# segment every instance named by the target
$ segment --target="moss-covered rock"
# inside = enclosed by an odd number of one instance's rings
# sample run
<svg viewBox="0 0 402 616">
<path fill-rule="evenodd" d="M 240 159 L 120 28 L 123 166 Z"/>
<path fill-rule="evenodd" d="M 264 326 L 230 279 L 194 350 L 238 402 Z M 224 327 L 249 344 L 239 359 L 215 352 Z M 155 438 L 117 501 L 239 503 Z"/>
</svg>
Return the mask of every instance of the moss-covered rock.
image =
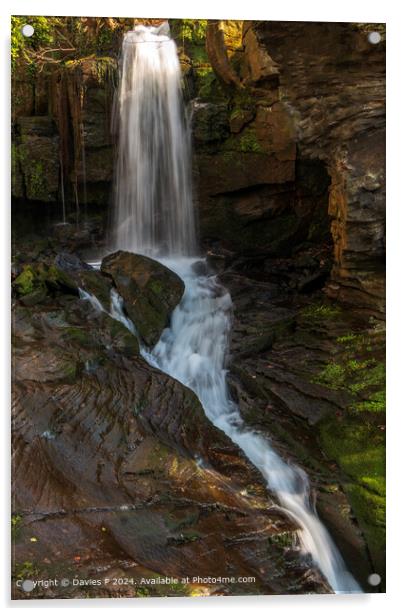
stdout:
<svg viewBox="0 0 402 616">
<path fill-rule="evenodd" d="M 101 271 L 111 277 L 118 291 L 123 298 L 127 312 L 137 329 L 141 337 L 147 345 L 152 346 L 157 342 L 163 330 L 167 326 L 171 312 L 179 302 L 184 291 L 184 285 L 180 278 L 170 270 L 159 263 L 149 258 L 122 251 L 118 251 L 106 257 L 102 262 Z"/>
<path fill-rule="evenodd" d="M 57 292 L 78 294 L 77 286 L 73 278 L 69 276 L 66 272 L 59 268 L 53 263 L 39 262 L 28 265 L 23 265 L 22 270 L 13 282 L 13 287 L 23 304 L 27 306 L 42 302 L 51 293 Z"/>
<path fill-rule="evenodd" d="M 385 509 L 386 505 L 385 496 L 385 437 L 383 429 L 373 423 L 363 423 L 357 419 L 348 418 L 341 421 L 332 419 L 327 419 L 319 425 L 321 445 L 328 457 L 336 461 L 345 475 L 344 486 L 354 513 L 366 539 L 376 572 L 384 577 L 385 569 Z"/>
</svg>

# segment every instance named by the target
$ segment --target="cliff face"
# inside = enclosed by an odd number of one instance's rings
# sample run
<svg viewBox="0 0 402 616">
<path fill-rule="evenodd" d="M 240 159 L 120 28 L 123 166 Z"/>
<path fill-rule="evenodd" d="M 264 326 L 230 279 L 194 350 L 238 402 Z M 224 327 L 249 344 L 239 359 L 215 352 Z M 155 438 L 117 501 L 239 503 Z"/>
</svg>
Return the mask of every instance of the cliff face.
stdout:
<svg viewBox="0 0 402 616">
<path fill-rule="evenodd" d="M 14 197 L 40 202 L 59 203 L 63 197 L 70 202 L 93 203 L 101 206 L 108 204 L 113 176 L 113 157 L 111 132 L 110 128 L 114 86 L 117 72 L 117 59 L 112 57 L 93 57 L 67 62 L 62 70 L 54 71 L 39 80 L 45 93 L 44 101 L 40 107 L 30 105 L 28 98 L 29 86 L 25 92 L 27 106 L 14 108 L 13 141 L 13 175 L 12 192 Z M 13 93 L 22 89 L 17 75 L 13 82 Z M 19 99 L 15 93 L 14 100 Z"/>
<path fill-rule="evenodd" d="M 314 202 L 322 217 L 324 206 L 331 219 L 331 230 L 334 247 L 332 273 L 325 289 L 329 296 L 371 311 L 378 315 L 384 311 L 384 248 L 385 188 L 384 165 L 385 91 L 385 38 L 377 45 L 370 44 L 367 37 L 369 30 L 384 31 L 381 25 L 307 23 L 301 22 L 244 22 L 234 51 L 233 22 L 210 22 L 207 31 L 207 51 L 222 92 L 219 100 L 202 102 L 202 92 L 195 107 L 195 132 L 201 216 L 201 226 L 212 239 L 220 235 L 226 240 L 228 248 L 248 254 L 287 254 L 301 241 L 310 240 L 317 223 Z M 327 172 L 329 186 L 319 181 Z M 212 129 L 201 131 L 199 125 Z"/>
</svg>

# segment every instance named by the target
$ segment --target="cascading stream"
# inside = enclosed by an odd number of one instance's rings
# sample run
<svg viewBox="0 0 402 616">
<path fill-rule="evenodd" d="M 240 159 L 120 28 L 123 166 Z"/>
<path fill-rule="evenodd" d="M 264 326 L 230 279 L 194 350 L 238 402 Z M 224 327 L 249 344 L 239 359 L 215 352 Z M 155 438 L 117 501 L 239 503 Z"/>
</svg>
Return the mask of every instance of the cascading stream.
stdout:
<svg viewBox="0 0 402 616">
<path fill-rule="evenodd" d="M 185 283 L 185 292 L 181 302 L 172 315 L 170 328 L 165 329 L 158 343 L 151 352 L 142 348 L 142 354 L 147 361 L 192 389 L 200 399 L 207 417 L 242 449 L 250 461 L 258 468 L 282 506 L 298 524 L 301 529 L 298 533 L 302 551 L 311 556 L 335 592 L 360 592 L 360 588 L 346 568 L 344 562 L 328 532 L 318 517 L 311 500 L 309 479 L 301 468 L 286 462 L 276 453 L 269 440 L 246 426 L 236 405 L 229 395 L 226 379 L 225 357 L 229 344 L 232 304 L 230 294 L 219 284 L 214 276 L 196 276 L 191 267 L 194 260 L 165 260 L 161 262 L 177 273 Z"/>
<path fill-rule="evenodd" d="M 119 129 L 118 161 L 116 175 L 116 199 L 114 225 L 114 247 L 154 257 L 181 277 L 185 284 L 185 295 L 172 314 L 170 327 L 165 329 L 154 350 L 142 348 L 141 353 L 147 361 L 191 388 L 198 396 L 209 419 L 232 439 L 260 471 L 281 505 L 298 524 L 301 550 L 310 555 L 335 592 L 362 592 L 346 567 L 328 532 L 318 517 L 312 503 L 308 477 L 302 469 L 281 459 L 268 439 L 245 425 L 237 406 L 231 398 L 227 386 L 225 360 L 228 351 L 232 304 L 230 294 L 211 275 L 197 275 L 192 266 L 198 259 L 193 256 L 196 252 L 195 229 L 190 177 L 191 154 L 189 132 L 185 120 L 181 95 L 181 76 L 175 43 L 168 36 L 168 29 L 164 23 L 159 29 L 139 26 L 125 35 L 122 53 L 117 118 Z M 135 327 L 125 314 L 121 298 L 113 290 L 110 314 L 135 334 Z M 103 309 L 95 297 L 81 290 L 81 297 L 90 301 L 96 310 Z"/>
</svg>

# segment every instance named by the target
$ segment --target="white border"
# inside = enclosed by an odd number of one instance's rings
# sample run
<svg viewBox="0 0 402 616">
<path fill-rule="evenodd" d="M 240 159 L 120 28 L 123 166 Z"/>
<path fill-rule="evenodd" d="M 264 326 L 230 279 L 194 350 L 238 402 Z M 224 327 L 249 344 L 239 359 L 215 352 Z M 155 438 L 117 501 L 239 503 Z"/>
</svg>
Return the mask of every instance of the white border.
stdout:
<svg viewBox="0 0 402 616">
<path fill-rule="evenodd" d="M 0 90 L 1 126 L 0 164 L 2 197 L 0 205 L 2 240 L 0 244 L 1 250 L 2 293 L 1 312 L 3 330 L 1 375 L 3 396 L 2 415 L 3 458 L 1 462 L 2 475 L 2 507 L 0 588 L 3 606 L 18 613 L 26 609 L 39 613 L 46 609 L 57 610 L 67 608 L 76 613 L 88 608 L 152 613 L 156 610 L 163 611 L 165 616 L 184 610 L 206 610 L 214 615 L 223 611 L 239 613 L 249 609 L 259 614 L 277 613 L 283 616 L 295 613 L 299 616 L 317 614 L 337 614 L 341 610 L 354 616 L 375 614 L 384 609 L 391 611 L 402 603 L 398 594 L 402 582 L 400 561 L 402 556 L 401 527 L 402 520 L 400 478 L 401 457 L 398 448 L 401 436 L 402 405 L 398 402 L 400 371 L 400 325 L 402 317 L 401 287 L 402 199 L 401 190 L 402 94 L 401 90 L 402 26 L 400 3 L 390 0 L 338 0 L 331 2 L 308 0 L 287 0 L 280 2 L 269 2 L 262 0 L 246 0 L 238 4 L 233 0 L 203 0 L 197 3 L 184 2 L 179 0 L 149 0 L 142 2 L 116 0 L 112 2 L 80 0 L 73 0 L 61 5 L 52 0 L 7 0 L 1 4 L 1 65 L 3 82 Z M 387 594 L 355 596 L 282 596 L 181 599 L 167 599 L 59 600 L 12 602 L 8 599 L 10 586 L 9 581 L 9 394 L 9 255 L 10 150 L 9 19 L 11 14 L 103 16 L 122 16 L 254 19 L 290 21 L 336 21 L 387 22 L 387 216 L 388 222 L 387 245 L 387 301 L 388 353 L 388 426 L 387 459 L 388 482 L 387 549 Z"/>
</svg>

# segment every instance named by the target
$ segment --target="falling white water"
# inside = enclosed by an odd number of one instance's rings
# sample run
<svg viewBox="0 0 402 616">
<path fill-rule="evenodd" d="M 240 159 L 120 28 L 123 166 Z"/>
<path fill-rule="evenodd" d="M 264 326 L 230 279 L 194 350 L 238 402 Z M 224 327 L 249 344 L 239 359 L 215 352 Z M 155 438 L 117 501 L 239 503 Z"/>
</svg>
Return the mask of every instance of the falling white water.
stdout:
<svg viewBox="0 0 402 616">
<path fill-rule="evenodd" d="M 148 255 L 186 255 L 195 254 L 195 228 L 191 184 L 191 158 L 190 133 L 184 111 L 181 90 L 181 71 L 175 42 L 168 37 L 169 27 L 165 22 L 158 28 L 138 26 L 124 36 L 120 68 L 120 78 L 117 103 L 115 107 L 115 120 L 118 130 L 118 149 L 113 234 L 114 247 Z"/>
<path fill-rule="evenodd" d="M 193 269 L 196 242 L 190 176 L 191 153 L 189 133 L 184 117 L 180 87 L 180 70 L 175 43 L 169 39 L 165 23 L 160 29 L 138 26 L 124 37 L 121 65 L 118 103 L 116 107 L 119 135 L 114 228 L 115 248 L 153 256 L 178 274 L 185 282 L 185 294 L 172 314 L 170 327 L 165 329 L 154 350 L 142 348 L 141 353 L 148 362 L 185 384 L 197 394 L 209 419 L 239 445 L 249 459 L 260 471 L 281 505 L 299 525 L 298 535 L 302 551 L 311 557 L 335 592 L 362 592 L 348 571 L 332 539 L 317 515 L 311 498 L 308 477 L 302 469 L 284 461 L 275 451 L 269 439 L 246 426 L 236 405 L 229 395 L 226 379 L 225 357 L 228 351 L 232 304 L 230 295 L 212 276 L 196 274 Z M 121 322 L 134 334 L 136 329 L 124 312 L 123 302 L 116 291 L 112 291 L 110 315 Z M 104 310 L 95 297 L 81 290 L 81 297 L 91 302 L 95 309 Z"/>
</svg>

